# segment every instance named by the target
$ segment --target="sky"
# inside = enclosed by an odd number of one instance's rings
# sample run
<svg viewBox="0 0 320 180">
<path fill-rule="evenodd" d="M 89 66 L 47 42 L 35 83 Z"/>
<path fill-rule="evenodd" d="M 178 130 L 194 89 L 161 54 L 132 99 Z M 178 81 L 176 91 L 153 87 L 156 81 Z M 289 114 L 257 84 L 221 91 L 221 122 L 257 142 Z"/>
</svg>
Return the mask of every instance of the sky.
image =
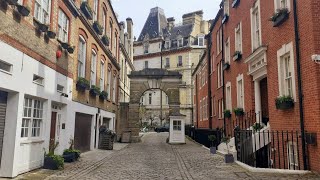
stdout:
<svg viewBox="0 0 320 180">
<path fill-rule="evenodd" d="M 163 9 L 167 18 L 171 17 L 175 17 L 176 23 L 182 22 L 182 15 L 191 12 L 199 10 L 204 10 L 204 20 L 214 19 L 219 9 L 219 5 L 222 0 L 112 0 L 112 4 L 115 11 L 118 15 L 119 22 L 125 21 L 127 17 L 131 17 L 133 21 L 134 25 L 134 35 L 138 38 L 151 9 L 152 8 L 157 6 Z"/>
</svg>

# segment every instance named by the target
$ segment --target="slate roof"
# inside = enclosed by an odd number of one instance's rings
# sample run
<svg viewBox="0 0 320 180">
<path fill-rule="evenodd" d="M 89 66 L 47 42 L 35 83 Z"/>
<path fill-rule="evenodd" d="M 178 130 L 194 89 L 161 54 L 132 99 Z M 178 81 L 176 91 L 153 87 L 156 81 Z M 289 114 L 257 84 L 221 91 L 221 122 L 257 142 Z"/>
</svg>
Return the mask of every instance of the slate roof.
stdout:
<svg viewBox="0 0 320 180">
<path fill-rule="evenodd" d="M 146 35 L 148 35 L 150 40 L 151 39 L 158 38 L 162 32 L 163 29 L 166 28 L 167 24 L 167 20 L 165 14 L 164 15 L 164 10 L 158 7 L 154 7 L 156 8 L 152 8 L 146 21 L 138 39 L 138 41 L 143 41 Z"/>
<path fill-rule="evenodd" d="M 168 32 L 168 29 L 165 29 L 164 32 L 164 36 L 169 35 L 169 36 L 171 40 L 177 39 L 177 38 L 179 35 L 183 37 L 189 37 L 193 29 L 193 24 L 185 24 L 187 25 L 182 25 L 173 27 L 170 32 L 169 30 Z M 169 31 L 169 34 L 168 33 Z"/>
</svg>

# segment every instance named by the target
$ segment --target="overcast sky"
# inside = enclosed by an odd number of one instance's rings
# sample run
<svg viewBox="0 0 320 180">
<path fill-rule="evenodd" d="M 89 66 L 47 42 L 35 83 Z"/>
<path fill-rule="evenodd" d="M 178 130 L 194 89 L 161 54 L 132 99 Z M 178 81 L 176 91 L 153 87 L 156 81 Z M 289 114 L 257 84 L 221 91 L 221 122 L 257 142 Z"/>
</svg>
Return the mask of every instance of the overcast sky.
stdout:
<svg viewBox="0 0 320 180">
<path fill-rule="evenodd" d="M 118 15 L 119 22 L 124 21 L 127 17 L 131 17 L 133 19 L 134 27 L 134 33 L 137 39 L 139 35 L 149 14 L 151 8 L 155 7 L 159 7 L 163 9 L 167 18 L 170 17 L 175 17 L 177 23 L 182 21 L 182 16 L 183 14 L 199 10 L 204 10 L 204 19 L 206 20 L 213 19 L 216 15 L 217 11 L 218 11 L 221 0 L 112 0 L 113 7 L 115 11 Z"/>
</svg>

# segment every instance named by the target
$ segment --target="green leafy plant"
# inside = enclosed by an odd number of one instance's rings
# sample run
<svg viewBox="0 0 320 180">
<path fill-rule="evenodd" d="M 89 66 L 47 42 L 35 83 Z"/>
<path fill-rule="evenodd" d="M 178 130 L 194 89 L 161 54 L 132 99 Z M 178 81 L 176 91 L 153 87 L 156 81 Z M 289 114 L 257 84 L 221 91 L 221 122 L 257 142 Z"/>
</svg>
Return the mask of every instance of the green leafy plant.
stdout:
<svg viewBox="0 0 320 180">
<path fill-rule="evenodd" d="M 231 116 L 231 111 L 227 109 L 225 110 L 224 111 L 224 117 L 226 118 L 230 118 Z"/>
<path fill-rule="evenodd" d="M 90 91 L 94 92 L 96 94 L 100 94 L 100 88 L 94 85 L 92 85 Z"/>
<path fill-rule="evenodd" d="M 107 46 L 109 46 L 109 37 L 107 35 L 103 35 L 101 39 L 103 43 Z"/>
<path fill-rule="evenodd" d="M 259 123 L 255 123 L 252 127 L 255 132 L 261 130 L 264 126 Z"/>
<path fill-rule="evenodd" d="M 63 169 L 64 167 L 64 158 L 62 156 L 49 153 L 50 154 L 46 154 L 46 157 L 48 157 L 52 159 L 56 164 L 59 169 Z"/>
<path fill-rule="evenodd" d="M 92 14 L 92 10 L 87 1 L 83 1 L 85 2 L 82 2 L 81 7 L 85 7 L 89 12 L 91 14 Z"/>
<path fill-rule="evenodd" d="M 93 26 L 96 32 L 100 35 L 102 35 L 103 29 L 103 27 L 98 23 L 100 22 L 96 21 L 93 23 Z"/>
<path fill-rule="evenodd" d="M 235 107 L 234 112 L 236 116 L 240 116 L 244 115 L 244 111 L 243 108 L 236 108 Z"/>
<path fill-rule="evenodd" d="M 86 79 L 82 77 L 79 77 L 77 83 L 78 84 L 79 84 L 86 88 L 87 89 L 89 89 L 90 85 L 89 81 Z"/>
<path fill-rule="evenodd" d="M 278 20 L 276 19 L 283 14 L 287 14 L 288 13 L 288 9 L 286 8 L 280 8 L 282 9 L 277 9 L 275 13 L 270 17 L 270 21 L 276 22 L 274 21 Z"/>
<path fill-rule="evenodd" d="M 211 147 L 215 146 L 214 145 L 215 140 L 216 142 L 216 136 L 214 135 L 210 135 L 209 134 L 208 139 L 211 143 Z"/>
<path fill-rule="evenodd" d="M 108 92 L 104 91 L 101 91 L 100 93 L 100 97 L 104 97 L 102 98 L 107 99 L 108 95 Z"/>
</svg>

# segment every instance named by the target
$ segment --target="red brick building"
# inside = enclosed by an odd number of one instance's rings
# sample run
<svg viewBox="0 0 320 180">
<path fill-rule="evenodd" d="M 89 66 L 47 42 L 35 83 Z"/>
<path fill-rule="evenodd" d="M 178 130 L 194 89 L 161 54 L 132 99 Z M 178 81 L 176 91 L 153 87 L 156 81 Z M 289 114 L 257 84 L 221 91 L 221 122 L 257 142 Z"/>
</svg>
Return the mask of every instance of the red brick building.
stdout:
<svg viewBox="0 0 320 180">
<path fill-rule="evenodd" d="M 308 141 L 312 138 L 319 143 L 319 136 L 314 136 L 309 133 L 320 133 L 320 73 L 319 56 L 320 51 L 319 44 L 320 40 L 319 15 L 319 3 L 309 0 L 304 1 L 288 0 L 281 1 L 277 0 L 272 1 L 260 0 L 241 1 L 237 0 L 226 0 L 221 2 L 221 8 L 216 17 L 207 38 L 209 47 L 208 58 L 210 89 L 208 96 L 210 100 L 209 120 L 212 124 L 202 128 L 223 128 L 226 135 L 233 137 L 233 129 L 237 126 L 243 130 L 255 130 L 257 122 L 262 126 L 259 130 L 271 133 L 270 137 L 275 137 L 279 145 L 268 139 L 265 146 L 257 148 L 253 153 L 257 152 L 267 154 L 269 163 L 262 165 L 256 162 L 252 165 L 263 167 L 263 166 L 285 169 L 309 169 L 315 171 L 320 171 L 318 160 L 320 149 L 314 142 Z M 237 109 L 243 112 L 243 116 L 236 116 L 234 110 Z M 224 116 L 224 110 L 230 110 L 232 117 Z M 277 130 L 280 134 L 277 139 Z"/>
</svg>

